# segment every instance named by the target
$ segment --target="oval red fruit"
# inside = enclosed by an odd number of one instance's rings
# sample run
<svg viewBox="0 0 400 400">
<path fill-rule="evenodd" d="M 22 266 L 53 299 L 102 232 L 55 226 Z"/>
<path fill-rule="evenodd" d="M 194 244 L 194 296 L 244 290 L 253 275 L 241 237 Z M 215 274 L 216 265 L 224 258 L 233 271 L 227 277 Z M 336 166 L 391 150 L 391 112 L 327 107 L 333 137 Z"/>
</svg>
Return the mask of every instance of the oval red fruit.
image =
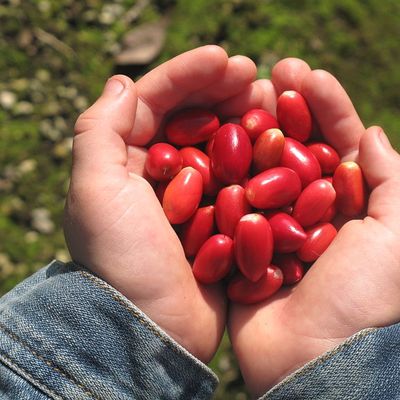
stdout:
<svg viewBox="0 0 400 400">
<path fill-rule="evenodd" d="M 274 263 L 279 267 L 282 272 L 283 276 L 283 285 L 292 285 L 298 282 L 303 278 L 304 274 L 304 264 L 296 255 L 292 254 L 283 254 L 274 258 Z"/>
<path fill-rule="evenodd" d="M 193 167 L 201 173 L 203 181 L 203 190 L 204 194 L 209 195 L 215 195 L 218 191 L 221 185 L 217 180 L 211 168 L 210 159 L 205 153 L 198 149 L 194 147 L 184 147 L 179 151 L 182 157 L 183 163 L 183 167 Z"/>
<path fill-rule="evenodd" d="M 282 93 L 279 97 L 277 103 L 277 118 L 282 130 L 289 136 L 301 142 L 307 141 L 310 137 L 312 130 L 312 116 L 306 101 L 302 95 L 296 91 L 290 90 Z"/>
<path fill-rule="evenodd" d="M 285 139 L 282 132 L 278 129 L 269 129 L 269 130 L 262 132 L 258 137 L 253 147 L 253 163 L 255 171 L 258 173 L 268 169 L 279 165 L 282 153 L 284 147 Z"/>
<path fill-rule="evenodd" d="M 254 142 L 262 132 L 274 128 L 279 128 L 279 124 L 275 117 L 266 111 L 262 109 L 252 109 L 245 113 L 241 119 L 241 124 L 248 134 L 252 142 Z"/>
<path fill-rule="evenodd" d="M 325 179 L 318 179 L 309 184 L 302 192 L 295 203 L 292 215 L 303 227 L 307 227 L 313 225 L 321 220 L 321 219 L 330 207 L 335 203 L 336 193 L 331 183 L 330 183 Z"/>
<path fill-rule="evenodd" d="M 228 284 L 227 293 L 229 299 L 234 302 L 242 304 L 252 304 L 260 302 L 267 299 L 279 290 L 283 282 L 283 275 L 280 269 L 273 265 L 269 265 L 266 270 L 257 282 L 250 281 L 240 274 L 236 275 Z"/>
<path fill-rule="evenodd" d="M 168 220 L 172 224 L 180 224 L 188 220 L 194 213 L 198 207 L 203 193 L 203 184 L 201 175 L 198 171 L 191 167 L 185 167 L 172 180 L 168 185 L 164 193 L 163 200 L 163 208 Z"/>
<path fill-rule="evenodd" d="M 337 214 L 337 208 L 335 203 L 333 203 L 327 210 L 323 216 L 321 218 L 319 222 L 330 222 L 334 219 Z"/>
<path fill-rule="evenodd" d="M 150 177 L 158 181 L 162 181 L 169 180 L 175 176 L 182 168 L 182 157 L 177 149 L 168 143 L 156 143 L 149 148 L 145 164 L 145 168 Z"/>
<path fill-rule="evenodd" d="M 290 253 L 295 251 L 299 249 L 303 244 L 306 240 L 307 236 L 302 227 L 293 217 L 282 212 L 278 212 L 268 219 L 272 230 L 274 246 L 274 251 L 281 253 Z"/>
<path fill-rule="evenodd" d="M 217 179 L 227 184 L 238 183 L 247 175 L 250 167 L 252 156 L 252 148 L 250 140 L 243 128 L 239 125 L 229 123 L 221 126 L 215 135 L 211 158 L 211 165 Z"/>
<path fill-rule="evenodd" d="M 203 109 L 191 108 L 193 109 L 186 109 L 176 112 L 167 123 L 165 127 L 165 130 L 168 141 L 173 144 L 180 146 L 188 146 L 207 141 L 220 126 L 219 120 L 215 114 L 207 110 Z"/>
<path fill-rule="evenodd" d="M 198 252 L 193 265 L 193 274 L 198 281 L 205 284 L 215 283 L 225 277 L 229 272 L 233 264 L 233 243 L 232 239 L 225 235 L 217 234 L 212 236 L 203 244 Z"/>
<path fill-rule="evenodd" d="M 308 262 L 312 262 L 319 258 L 319 257 L 328 247 L 335 237 L 337 233 L 337 231 L 333 225 L 329 223 L 320 223 L 306 231 L 307 235 L 307 239 L 302 246 L 297 252 L 297 256 L 303 261 Z"/>
<path fill-rule="evenodd" d="M 257 208 L 263 209 L 284 207 L 290 205 L 299 195 L 301 191 L 301 182 L 296 172 L 291 169 L 283 167 L 276 167 L 263 172 L 250 179 L 246 187 L 246 196 L 250 204 Z"/>
<path fill-rule="evenodd" d="M 180 238 L 186 257 L 192 257 L 196 255 L 200 248 L 207 239 L 212 236 L 214 229 L 214 223 L 215 207 L 212 205 L 204 207 L 198 208 L 191 218 L 181 226 Z"/>
<path fill-rule="evenodd" d="M 233 238 L 236 227 L 241 217 L 251 212 L 251 207 L 245 195 L 245 189 L 239 185 L 232 185 L 221 189 L 217 196 L 215 204 L 215 216 L 216 222 L 219 232 L 220 232 Z"/>
<path fill-rule="evenodd" d="M 234 238 L 234 247 L 236 262 L 243 275 L 248 279 L 254 282 L 258 280 L 263 274 L 270 263 L 272 258 L 273 248 L 273 240 L 272 231 L 269 223 L 266 218 L 259 214 L 254 213 L 243 216 L 239 221 L 236 228 Z"/>
<path fill-rule="evenodd" d="M 366 187 L 361 169 L 358 164 L 352 161 L 348 161 L 340 164 L 336 169 L 333 178 L 333 185 L 337 194 L 336 204 L 339 212 L 348 217 L 354 217 L 360 214 L 364 209 L 366 205 Z"/>
<path fill-rule="evenodd" d="M 318 142 L 307 145 L 307 148 L 312 152 L 319 162 L 323 174 L 330 174 L 334 172 L 340 162 L 340 158 L 338 154 L 334 148 L 325 143 Z"/>
<path fill-rule="evenodd" d="M 321 168 L 318 161 L 312 152 L 308 148 L 298 141 L 294 139 L 286 137 L 285 139 L 285 143 L 280 162 L 281 166 L 289 168 L 295 171 L 300 178 L 303 188 L 313 181 L 317 179 L 321 178 Z"/>
</svg>

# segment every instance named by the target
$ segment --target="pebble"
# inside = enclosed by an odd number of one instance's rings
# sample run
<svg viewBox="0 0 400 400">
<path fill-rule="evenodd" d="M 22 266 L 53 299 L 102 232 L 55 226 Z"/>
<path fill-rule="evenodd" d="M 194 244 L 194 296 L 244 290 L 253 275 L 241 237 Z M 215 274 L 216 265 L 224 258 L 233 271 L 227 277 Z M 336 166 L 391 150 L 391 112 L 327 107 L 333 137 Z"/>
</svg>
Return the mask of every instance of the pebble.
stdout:
<svg viewBox="0 0 400 400">
<path fill-rule="evenodd" d="M 33 159 L 26 159 L 21 162 L 18 167 L 18 171 L 22 174 L 26 174 L 32 172 L 36 169 L 37 163 L 37 161 Z"/>
<path fill-rule="evenodd" d="M 51 219 L 50 211 L 44 208 L 37 208 L 32 210 L 31 215 L 32 220 L 31 221 L 31 226 L 39 232 L 45 234 L 49 234 L 53 232 L 55 228 L 54 222 Z"/>
<path fill-rule="evenodd" d="M 15 104 L 17 100 L 17 97 L 15 93 L 10 91 L 6 91 L 6 90 L 0 92 L 0 105 L 5 109 L 11 109 Z"/>
<path fill-rule="evenodd" d="M 17 103 L 14 108 L 14 114 L 19 115 L 29 115 L 33 113 L 34 109 L 34 108 L 33 104 L 26 101 L 22 101 L 18 103 Z"/>
</svg>

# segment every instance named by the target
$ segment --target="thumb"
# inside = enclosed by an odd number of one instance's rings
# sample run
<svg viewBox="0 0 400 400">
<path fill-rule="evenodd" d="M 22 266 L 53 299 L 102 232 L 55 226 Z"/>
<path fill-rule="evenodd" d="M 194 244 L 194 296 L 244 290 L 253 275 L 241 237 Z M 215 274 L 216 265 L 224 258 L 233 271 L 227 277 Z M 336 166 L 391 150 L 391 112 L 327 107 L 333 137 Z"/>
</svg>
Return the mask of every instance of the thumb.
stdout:
<svg viewBox="0 0 400 400">
<path fill-rule="evenodd" d="M 379 220 L 389 227 L 397 231 L 399 228 L 397 221 L 400 214 L 400 156 L 393 148 L 384 132 L 380 127 L 375 126 L 367 129 L 360 142 L 359 163 L 363 171 L 366 180 L 371 192 L 368 207 L 368 215 Z"/>
<path fill-rule="evenodd" d="M 108 80 L 100 97 L 90 108 L 80 115 L 75 125 L 75 132 L 73 150 L 73 174 L 75 169 L 79 171 L 89 171 L 106 169 L 112 164 L 126 165 L 127 159 L 127 152 L 124 140 L 132 130 L 134 126 L 137 103 L 137 94 L 135 85 L 131 79 L 123 75 L 117 75 L 112 77 Z"/>
</svg>

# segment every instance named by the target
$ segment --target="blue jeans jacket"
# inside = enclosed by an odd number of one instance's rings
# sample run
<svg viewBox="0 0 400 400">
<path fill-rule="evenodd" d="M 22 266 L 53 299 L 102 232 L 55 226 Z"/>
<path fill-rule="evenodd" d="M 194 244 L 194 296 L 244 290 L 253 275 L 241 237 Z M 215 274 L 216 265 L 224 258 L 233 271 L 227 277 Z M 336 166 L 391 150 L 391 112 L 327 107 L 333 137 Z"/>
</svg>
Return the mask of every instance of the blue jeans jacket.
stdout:
<svg viewBox="0 0 400 400">
<path fill-rule="evenodd" d="M 20 284 L 0 300 L 0 399 L 22 400 L 27 399 L 105 399 L 210 399 L 218 381 L 213 372 L 173 340 L 126 298 L 106 283 L 80 267 L 55 261 Z M 400 399 L 400 324 L 384 328 L 363 330 L 335 349 L 314 360 L 288 377 L 264 395 L 261 399 Z"/>
</svg>

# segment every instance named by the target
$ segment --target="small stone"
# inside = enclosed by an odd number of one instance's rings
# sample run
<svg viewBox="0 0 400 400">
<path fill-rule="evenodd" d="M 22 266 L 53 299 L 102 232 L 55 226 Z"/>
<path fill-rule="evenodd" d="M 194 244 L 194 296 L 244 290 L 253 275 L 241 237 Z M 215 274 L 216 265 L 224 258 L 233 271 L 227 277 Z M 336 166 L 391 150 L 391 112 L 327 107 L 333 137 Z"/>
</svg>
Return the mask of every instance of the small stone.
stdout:
<svg viewBox="0 0 400 400">
<path fill-rule="evenodd" d="M 87 10 L 82 14 L 82 18 L 84 21 L 91 22 L 96 20 L 98 14 L 97 13 L 95 10 Z"/>
<path fill-rule="evenodd" d="M 38 69 L 35 75 L 38 80 L 42 82 L 47 82 L 50 80 L 51 76 L 49 71 L 45 69 Z"/>
<path fill-rule="evenodd" d="M 22 174 L 26 174 L 31 172 L 35 170 L 37 165 L 37 161 L 33 159 L 25 159 L 27 160 L 23 160 L 18 167 L 19 172 Z"/>
<path fill-rule="evenodd" d="M 57 130 L 62 131 L 66 131 L 68 128 L 67 124 L 64 118 L 59 116 L 56 116 L 54 120 L 54 125 Z"/>
<path fill-rule="evenodd" d="M 50 119 L 46 119 L 40 122 L 39 128 L 40 132 L 44 135 L 46 135 L 48 131 L 50 131 L 53 127 Z"/>
<path fill-rule="evenodd" d="M 313 37 L 310 41 L 310 47 L 314 50 L 319 51 L 323 49 L 324 48 L 324 44 L 322 40 L 318 37 Z"/>
<path fill-rule="evenodd" d="M 44 106 L 42 110 L 42 113 L 47 116 L 54 116 L 59 115 L 62 111 L 61 107 L 59 103 L 55 101 L 48 101 Z"/>
<path fill-rule="evenodd" d="M 166 36 L 167 19 L 162 19 L 162 20 L 141 25 L 135 29 L 128 32 L 124 36 L 122 50 L 116 57 L 116 65 L 146 65 L 153 61 L 160 53 L 164 44 Z"/>
<path fill-rule="evenodd" d="M 74 102 L 74 106 L 77 110 L 82 111 L 84 111 L 88 106 L 88 99 L 83 96 L 79 96 L 75 98 Z"/>
<path fill-rule="evenodd" d="M 28 243 L 33 243 L 37 241 L 39 237 L 39 234 L 35 231 L 28 231 L 25 235 L 25 242 Z"/>
<path fill-rule="evenodd" d="M 15 93 L 10 91 L 1 91 L 0 94 L 0 105 L 5 109 L 11 109 L 15 104 L 17 100 L 17 97 Z"/>
<path fill-rule="evenodd" d="M 46 0 L 41 0 L 43 1 L 39 1 L 38 6 L 39 10 L 43 13 L 46 13 L 50 11 L 51 9 L 51 4 L 50 2 Z"/>
<path fill-rule="evenodd" d="M 50 211 L 44 208 L 38 208 L 31 211 L 31 226 L 39 232 L 45 234 L 49 234 L 53 232 L 55 228 L 55 226 L 52 220 L 51 219 Z"/>
<path fill-rule="evenodd" d="M 23 210 L 25 207 L 25 203 L 19 197 L 13 196 L 10 201 L 9 204 L 10 210 L 14 213 L 23 211 Z"/>
<path fill-rule="evenodd" d="M 55 127 L 51 120 L 47 119 L 42 121 L 41 122 L 39 128 L 40 132 L 42 136 L 55 142 L 59 141 L 62 137 L 62 132 Z"/>
<path fill-rule="evenodd" d="M 25 101 L 21 101 L 15 105 L 14 110 L 13 110 L 16 115 L 29 115 L 33 113 L 34 109 L 34 107 L 32 103 Z"/>
<path fill-rule="evenodd" d="M 101 23 L 107 25 L 109 25 L 116 21 L 122 14 L 124 12 L 124 8 L 122 5 L 116 4 L 106 4 L 103 8 L 99 17 L 100 24 Z"/>
<path fill-rule="evenodd" d="M 14 268 L 14 267 L 7 254 L 1 253 L 0 254 L 0 276 L 1 280 L 5 279 L 8 276 L 13 272 Z"/>
<path fill-rule="evenodd" d="M 23 48 L 27 48 L 32 42 L 34 38 L 33 37 L 32 30 L 28 29 L 22 29 L 18 35 L 17 40 L 18 45 Z"/>
<path fill-rule="evenodd" d="M 71 99 L 75 98 L 78 94 L 78 91 L 76 87 L 70 87 L 62 86 L 58 86 L 56 89 L 56 91 L 59 97 L 70 99 Z"/>
<path fill-rule="evenodd" d="M 230 360 L 228 356 L 222 356 L 219 361 L 218 364 L 219 369 L 223 372 L 228 371 L 231 367 L 232 366 Z"/>
<path fill-rule="evenodd" d="M 26 91 L 29 87 L 29 80 L 25 78 L 19 78 L 21 79 L 16 79 L 11 83 L 11 87 L 18 92 Z"/>
<path fill-rule="evenodd" d="M 68 252 L 64 249 L 58 249 L 55 254 L 55 258 L 60 261 L 65 263 L 71 261 L 71 258 Z"/>
<path fill-rule="evenodd" d="M 69 158 L 71 154 L 73 139 L 69 137 L 65 139 L 59 143 L 54 147 L 53 152 L 54 156 L 60 159 L 62 159 Z"/>
<path fill-rule="evenodd" d="M 43 85 L 41 81 L 37 79 L 32 79 L 30 82 L 30 90 L 33 91 L 39 91 L 43 90 Z"/>
</svg>

